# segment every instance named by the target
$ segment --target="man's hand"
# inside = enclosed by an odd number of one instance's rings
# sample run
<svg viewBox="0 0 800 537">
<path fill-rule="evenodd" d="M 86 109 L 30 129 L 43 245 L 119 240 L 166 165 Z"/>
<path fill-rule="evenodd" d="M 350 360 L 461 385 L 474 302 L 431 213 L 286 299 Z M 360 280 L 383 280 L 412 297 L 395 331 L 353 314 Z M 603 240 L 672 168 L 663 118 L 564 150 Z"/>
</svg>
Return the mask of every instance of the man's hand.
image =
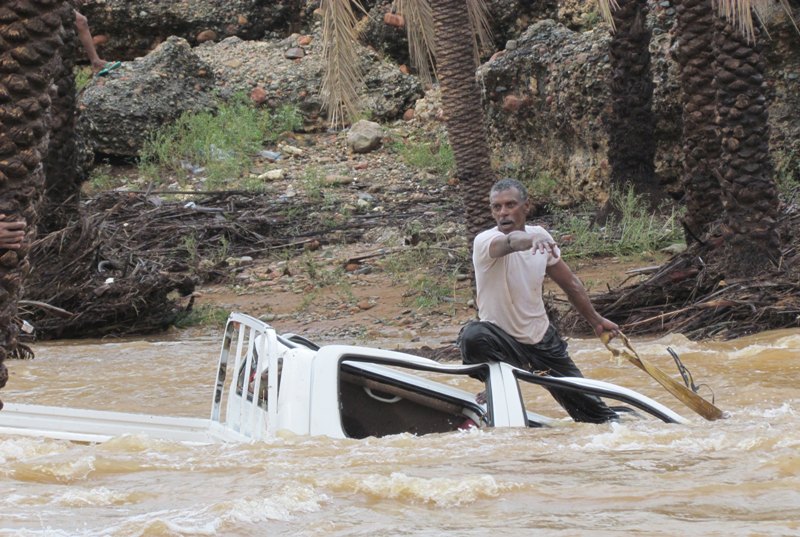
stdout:
<svg viewBox="0 0 800 537">
<path fill-rule="evenodd" d="M 550 254 L 557 258 L 560 256 L 560 250 L 554 240 L 546 233 L 536 232 L 529 234 L 529 236 L 531 243 L 531 248 L 533 253 L 539 253 Z"/>
<path fill-rule="evenodd" d="M 22 245 L 23 240 L 24 240 L 26 224 L 24 220 L 8 222 L 2 220 L 6 216 L 0 213 L 0 248 L 9 249 L 19 249 Z"/>
<path fill-rule="evenodd" d="M 609 341 L 615 336 L 619 334 L 619 326 L 615 323 L 606 319 L 601 317 L 598 323 L 594 326 L 594 330 L 597 336 L 601 338 L 604 342 Z"/>
</svg>

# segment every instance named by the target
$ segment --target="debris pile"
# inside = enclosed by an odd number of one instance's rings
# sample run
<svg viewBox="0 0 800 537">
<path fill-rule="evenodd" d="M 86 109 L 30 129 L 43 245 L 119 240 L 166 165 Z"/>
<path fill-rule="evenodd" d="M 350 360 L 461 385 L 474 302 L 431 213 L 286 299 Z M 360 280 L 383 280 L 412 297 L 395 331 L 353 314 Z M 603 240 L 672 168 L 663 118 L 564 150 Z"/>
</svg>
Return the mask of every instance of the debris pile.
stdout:
<svg viewBox="0 0 800 537">
<path fill-rule="evenodd" d="M 781 210 L 780 228 L 783 246 L 776 256 L 776 263 L 773 269 L 754 278 L 729 278 L 723 240 L 709 240 L 701 244 L 696 242 L 684 252 L 673 257 L 643 281 L 609 290 L 603 294 L 592 297 L 592 301 L 600 314 L 618 323 L 626 335 L 680 333 L 693 340 L 712 338 L 730 339 L 767 330 L 800 326 L 800 266 L 796 242 L 800 234 L 800 211 L 795 200 L 796 192 Z M 563 330 L 568 333 L 587 332 L 586 324 L 572 312 L 568 312 L 561 321 Z"/>
</svg>

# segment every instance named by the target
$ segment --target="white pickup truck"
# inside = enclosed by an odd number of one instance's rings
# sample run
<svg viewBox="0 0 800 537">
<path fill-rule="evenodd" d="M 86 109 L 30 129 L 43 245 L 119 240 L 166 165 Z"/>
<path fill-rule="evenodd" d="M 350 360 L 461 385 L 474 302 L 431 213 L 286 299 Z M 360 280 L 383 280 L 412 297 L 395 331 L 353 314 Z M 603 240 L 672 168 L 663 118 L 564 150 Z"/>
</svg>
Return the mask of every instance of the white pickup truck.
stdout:
<svg viewBox="0 0 800 537">
<path fill-rule="evenodd" d="M 295 334 L 280 335 L 270 326 L 246 314 L 232 313 L 227 321 L 212 395 L 210 419 L 188 418 L 8 403 L 0 413 L 0 435 L 18 434 L 98 443 L 123 434 L 142 434 L 170 440 L 202 443 L 267 439 L 285 430 L 298 435 L 325 435 L 337 438 L 361 438 L 402 433 L 422 434 L 447 432 L 472 427 L 544 427 L 555 421 L 525 409 L 521 389 L 524 383 L 578 390 L 625 403 L 632 414 L 642 417 L 646 414 L 670 423 L 684 423 L 685 419 L 668 408 L 637 392 L 609 383 L 583 378 L 557 378 L 532 374 L 503 363 L 465 365 L 445 364 L 408 354 L 360 346 L 338 345 L 318 346 Z M 487 403 L 476 403 L 475 394 L 451 386 L 447 379 L 468 376 L 484 381 Z"/>
</svg>

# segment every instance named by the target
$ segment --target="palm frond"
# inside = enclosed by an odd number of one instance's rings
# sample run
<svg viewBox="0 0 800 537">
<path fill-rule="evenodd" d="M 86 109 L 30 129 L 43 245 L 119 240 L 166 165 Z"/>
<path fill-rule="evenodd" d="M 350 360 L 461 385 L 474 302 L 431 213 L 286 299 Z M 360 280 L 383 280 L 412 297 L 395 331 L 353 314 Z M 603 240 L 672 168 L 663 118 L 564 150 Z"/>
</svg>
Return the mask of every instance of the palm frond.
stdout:
<svg viewBox="0 0 800 537">
<path fill-rule="evenodd" d="M 718 11 L 720 15 L 728 19 L 734 26 L 738 28 L 749 42 L 755 41 L 754 14 L 765 29 L 767 28 L 763 21 L 767 18 L 762 15 L 775 10 L 775 4 L 773 0 L 716 0 Z M 800 34 L 800 30 L 792 14 L 792 8 L 788 0 L 778 0 L 778 4 L 783 12 L 788 16 L 796 30 Z"/>
<path fill-rule="evenodd" d="M 614 33 L 616 30 L 615 23 L 613 17 L 613 11 L 619 8 L 619 6 L 616 0 L 597 0 L 598 9 L 603 20 L 611 26 L 611 33 Z"/>
<path fill-rule="evenodd" d="M 783 13 L 788 17 L 796 31 L 800 34 L 800 30 L 793 16 L 792 9 L 788 0 L 778 0 L 777 3 L 770 0 L 754 0 L 753 10 L 759 22 L 769 37 L 767 30 L 768 25 L 777 13 Z"/>
<path fill-rule="evenodd" d="M 755 31 L 753 13 L 754 4 L 756 0 L 716 0 L 719 15 L 729 20 L 733 26 L 740 30 L 747 40 L 752 43 L 755 39 Z"/>
<path fill-rule="evenodd" d="M 433 73 L 435 73 L 435 36 L 432 10 L 429 0 L 396 0 L 396 9 L 406 20 L 405 26 L 408 40 L 409 54 L 412 65 L 417 71 L 419 77 L 424 85 L 430 85 L 433 81 Z"/>
<path fill-rule="evenodd" d="M 493 33 L 489 22 L 490 16 L 486 2 L 483 0 L 467 0 L 467 6 L 470 23 L 472 28 L 474 37 L 473 46 L 475 57 L 476 67 L 480 62 L 480 51 L 492 51 L 494 46 L 493 41 Z"/>
<path fill-rule="evenodd" d="M 358 0 L 322 0 L 320 6 L 322 14 L 322 22 L 323 56 L 326 66 L 321 89 L 323 107 L 327 110 L 331 126 L 336 127 L 345 124 L 347 118 L 356 117 L 359 112 L 359 90 L 363 85 L 364 76 L 360 67 L 360 59 L 357 52 L 357 33 L 356 26 L 357 20 L 353 9 L 353 5 L 364 11 L 363 7 Z"/>
</svg>

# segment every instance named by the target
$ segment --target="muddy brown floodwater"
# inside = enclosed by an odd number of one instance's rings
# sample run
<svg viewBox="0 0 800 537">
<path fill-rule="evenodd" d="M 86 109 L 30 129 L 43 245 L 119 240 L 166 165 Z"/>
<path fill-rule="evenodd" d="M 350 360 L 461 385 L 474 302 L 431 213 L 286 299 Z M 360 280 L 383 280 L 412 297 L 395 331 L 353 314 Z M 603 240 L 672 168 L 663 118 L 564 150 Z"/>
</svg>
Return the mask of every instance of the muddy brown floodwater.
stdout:
<svg viewBox="0 0 800 537">
<path fill-rule="evenodd" d="M 419 437 L 404 435 L 352 441 L 290 436 L 249 444 L 190 445 L 125 434 L 101 445 L 0 435 L 0 536 L 256 536 L 441 536 L 526 535 L 571 536 L 791 536 L 800 534 L 800 330 L 783 330 L 727 342 L 694 343 L 678 335 L 632 341 L 642 356 L 671 371 L 667 345 L 679 354 L 696 379 L 713 387 L 717 405 L 732 415 L 727 421 L 707 422 L 695 416 L 634 366 L 612 362 L 596 340 L 571 339 L 570 349 L 587 376 L 631 387 L 665 404 L 692 420 L 687 426 L 644 421 L 605 425 L 576 424 L 565 420 L 547 429 L 488 429 Z M 36 360 L 9 362 L 11 378 L 3 394 L 5 401 L 185 416 L 208 417 L 221 329 L 144 340 L 59 342 L 36 345 Z M 532 386 L 524 395 L 529 409 L 563 418 L 549 396 Z"/>
</svg>

